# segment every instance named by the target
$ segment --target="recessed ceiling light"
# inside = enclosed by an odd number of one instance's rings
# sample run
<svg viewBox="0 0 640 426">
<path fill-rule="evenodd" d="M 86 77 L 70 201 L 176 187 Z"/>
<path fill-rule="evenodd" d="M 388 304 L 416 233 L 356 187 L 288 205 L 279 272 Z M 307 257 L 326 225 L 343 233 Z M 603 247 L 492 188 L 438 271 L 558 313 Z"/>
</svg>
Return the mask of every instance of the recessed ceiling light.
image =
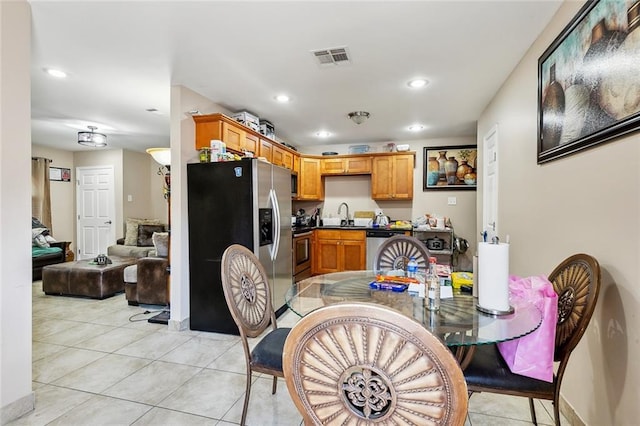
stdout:
<svg viewBox="0 0 640 426">
<path fill-rule="evenodd" d="M 425 87 L 428 83 L 429 82 L 425 79 L 413 79 L 408 82 L 407 85 L 412 88 L 421 88 Z"/>
<path fill-rule="evenodd" d="M 331 133 L 327 131 L 320 131 L 316 133 L 316 136 L 320 138 L 327 138 L 331 136 Z"/>
<path fill-rule="evenodd" d="M 285 103 L 290 102 L 291 98 L 289 96 L 284 94 L 280 94 L 275 97 L 275 100 L 281 103 Z"/>
<path fill-rule="evenodd" d="M 54 77 L 59 78 L 63 78 L 67 77 L 67 74 L 64 72 L 60 70 L 49 68 L 44 68 L 44 71 L 48 74 Z"/>
<path fill-rule="evenodd" d="M 415 132 L 420 131 L 424 129 L 424 126 L 420 124 L 415 124 L 408 127 L 408 130 L 411 131 Z"/>
</svg>

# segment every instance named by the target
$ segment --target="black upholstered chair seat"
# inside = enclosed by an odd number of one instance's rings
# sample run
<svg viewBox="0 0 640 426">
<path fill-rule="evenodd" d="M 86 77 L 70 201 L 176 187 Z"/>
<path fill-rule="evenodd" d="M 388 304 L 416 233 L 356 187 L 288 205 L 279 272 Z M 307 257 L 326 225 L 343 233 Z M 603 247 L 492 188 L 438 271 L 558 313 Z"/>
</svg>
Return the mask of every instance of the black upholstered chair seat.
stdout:
<svg viewBox="0 0 640 426">
<path fill-rule="evenodd" d="M 515 393 L 521 392 L 539 394 L 545 394 L 552 397 L 554 393 L 554 384 L 549 382 L 539 380 L 517 374 L 512 373 L 504 360 L 495 344 L 477 346 L 470 364 L 465 368 L 464 373 L 466 381 L 469 386 L 493 388 L 499 388 L 503 387 L 505 383 L 509 383 L 509 390 Z"/>
<path fill-rule="evenodd" d="M 282 356 L 284 344 L 291 328 L 282 327 L 274 330 L 267 334 L 254 348 L 251 353 L 252 365 L 265 367 L 271 369 L 282 371 Z"/>
</svg>

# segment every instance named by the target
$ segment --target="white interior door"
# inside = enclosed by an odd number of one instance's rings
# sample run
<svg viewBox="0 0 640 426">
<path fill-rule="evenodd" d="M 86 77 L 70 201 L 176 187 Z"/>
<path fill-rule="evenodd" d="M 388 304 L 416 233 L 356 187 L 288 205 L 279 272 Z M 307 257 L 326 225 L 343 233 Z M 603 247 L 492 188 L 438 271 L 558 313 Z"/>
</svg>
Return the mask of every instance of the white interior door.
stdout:
<svg viewBox="0 0 640 426">
<path fill-rule="evenodd" d="M 77 260 L 93 258 L 100 254 L 106 254 L 108 246 L 115 243 L 115 208 L 114 171 L 112 166 L 98 166 L 94 167 L 80 167 L 76 168 L 77 184 L 77 247 Z"/>
<path fill-rule="evenodd" d="M 486 230 L 491 235 L 498 235 L 498 134 L 498 128 L 496 124 L 483 138 L 483 219 L 481 232 Z"/>
</svg>

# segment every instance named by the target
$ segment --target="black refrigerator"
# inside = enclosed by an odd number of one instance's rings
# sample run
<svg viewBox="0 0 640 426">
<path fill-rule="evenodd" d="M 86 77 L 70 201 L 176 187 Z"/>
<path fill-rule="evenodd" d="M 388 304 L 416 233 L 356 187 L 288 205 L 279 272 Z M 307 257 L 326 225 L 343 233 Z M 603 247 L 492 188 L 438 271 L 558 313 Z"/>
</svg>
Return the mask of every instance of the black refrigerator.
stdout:
<svg viewBox="0 0 640 426">
<path fill-rule="evenodd" d="M 233 334 L 238 334 L 238 330 L 227 307 L 221 284 L 221 258 L 226 248 L 233 244 L 241 244 L 254 252 L 268 273 L 274 310 L 284 310 L 285 294 L 292 282 L 292 236 L 290 220 L 291 214 L 291 171 L 256 159 L 244 159 L 239 161 L 187 164 L 190 291 L 190 328 L 195 330 Z"/>
</svg>

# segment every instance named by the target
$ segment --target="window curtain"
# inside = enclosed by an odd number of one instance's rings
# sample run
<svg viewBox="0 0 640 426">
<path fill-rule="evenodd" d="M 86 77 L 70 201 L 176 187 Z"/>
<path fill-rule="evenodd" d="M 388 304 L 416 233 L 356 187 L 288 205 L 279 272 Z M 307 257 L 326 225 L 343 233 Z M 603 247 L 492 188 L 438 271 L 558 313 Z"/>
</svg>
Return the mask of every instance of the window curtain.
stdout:
<svg viewBox="0 0 640 426">
<path fill-rule="evenodd" d="M 32 216 L 38 219 L 53 233 L 52 227 L 51 214 L 50 179 L 49 176 L 49 164 L 51 160 L 40 157 L 32 157 Z"/>
</svg>

